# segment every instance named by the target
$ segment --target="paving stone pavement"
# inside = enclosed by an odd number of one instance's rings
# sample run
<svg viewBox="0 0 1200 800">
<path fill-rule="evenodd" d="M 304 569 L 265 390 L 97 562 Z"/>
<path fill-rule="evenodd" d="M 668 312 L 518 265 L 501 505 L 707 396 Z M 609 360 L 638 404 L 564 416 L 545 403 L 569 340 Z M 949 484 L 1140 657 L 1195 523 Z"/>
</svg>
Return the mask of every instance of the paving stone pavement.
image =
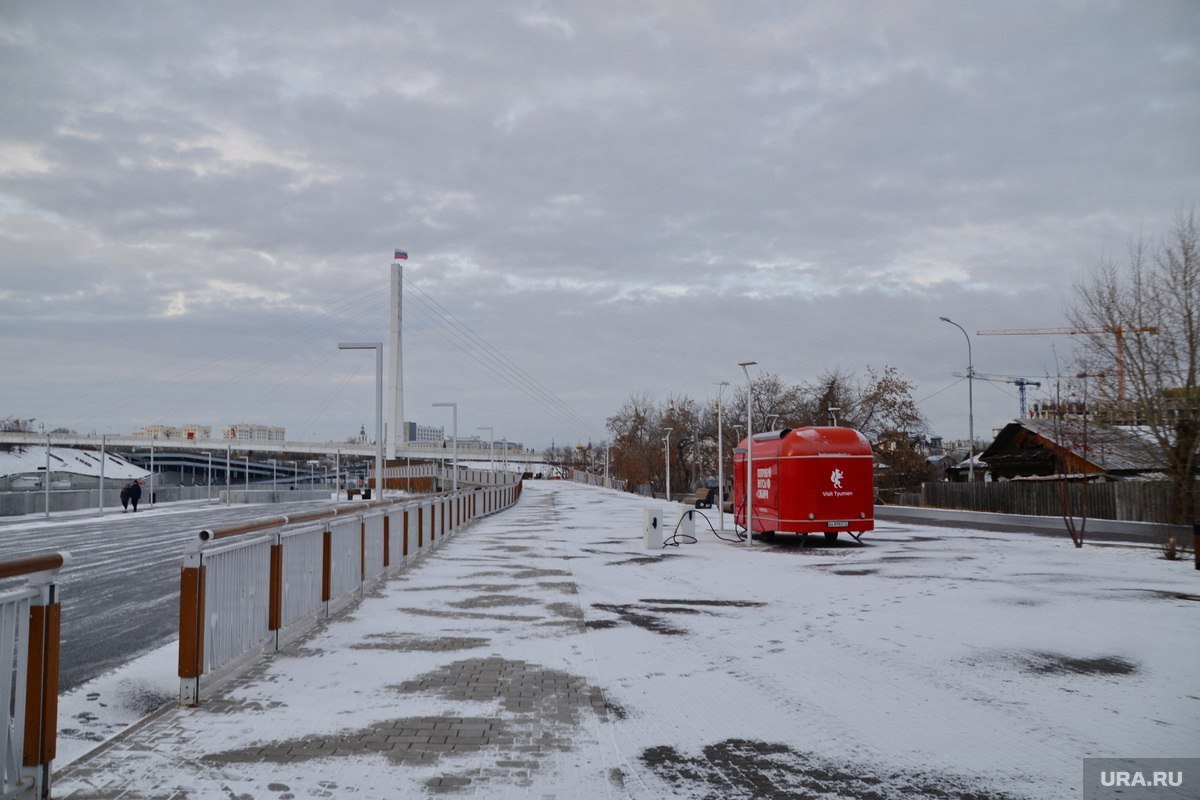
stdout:
<svg viewBox="0 0 1200 800">
<path fill-rule="evenodd" d="M 619 774 L 596 729 L 608 718 L 602 690 L 585 680 L 578 639 L 586 634 L 575 583 L 553 538 L 557 517 L 552 503 L 535 499 L 462 528 L 376 587 L 361 602 L 249 669 L 194 709 L 167 707 L 55 775 L 53 796 L 66 798 L 194 800 L 200 798 L 396 797 L 454 795 L 521 797 L 537 774 L 539 797 L 574 797 L 572 773 L 579 766 Z M 560 786 L 546 779 L 546 770 L 563 770 Z"/>
</svg>

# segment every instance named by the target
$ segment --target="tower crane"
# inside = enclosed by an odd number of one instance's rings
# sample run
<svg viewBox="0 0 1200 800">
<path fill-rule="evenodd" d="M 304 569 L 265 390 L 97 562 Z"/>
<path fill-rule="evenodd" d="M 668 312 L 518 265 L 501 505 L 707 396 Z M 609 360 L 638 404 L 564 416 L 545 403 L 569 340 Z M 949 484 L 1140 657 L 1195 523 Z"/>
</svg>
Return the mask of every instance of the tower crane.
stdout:
<svg viewBox="0 0 1200 800">
<path fill-rule="evenodd" d="M 1123 341 L 1126 333 L 1141 333 L 1158 334 L 1158 326 L 1125 327 L 1120 325 L 1115 326 L 1073 327 L 1026 329 L 979 330 L 976 335 L 1060 335 L 1111 333 L 1115 336 L 1116 368 L 1118 383 L 1118 401 L 1123 403 L 1125 398 L 1125 380 L 1123 352 Z"/>
<path fill-rule="evenodd" d="M 1019 396 L 1020 417 L 1025 418 L 1027 409 L 1026 396 L 1026 387 L 1031 386 L 1038 388 L 1042 387 L 1040 382 L 1029 378 L 1013 376 L 996 375 L 974 372 L 969 376 L 964 373 L 954 372 L 952 376 L 962 378 L 971 377 L 988 381 L 1009 383 L 1018 386 Z"/>
</svg>

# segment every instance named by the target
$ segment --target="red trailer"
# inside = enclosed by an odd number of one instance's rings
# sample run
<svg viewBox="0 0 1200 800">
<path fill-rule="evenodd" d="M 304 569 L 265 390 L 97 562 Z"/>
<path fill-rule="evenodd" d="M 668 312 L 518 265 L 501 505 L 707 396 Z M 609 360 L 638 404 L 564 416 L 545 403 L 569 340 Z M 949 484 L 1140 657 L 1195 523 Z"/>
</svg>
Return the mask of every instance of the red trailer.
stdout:
<svg viewBox="0 0 1200 800">
<path fill-rule="evenodd" d="M 754 492 L 751 513 L 754 533 L 784 532 L 800 534 L 823 533 L 832 541 L 843 530 L 856 539 L 874 527 L 873 456 L 869 441 L 857 431 L 840 427 L 804 427 L 758 434 L 753 437 L 752 463 Z M 746 442 L 743 438 L 734 454 L 734 524 L 746 528 Z"/>
</svg>

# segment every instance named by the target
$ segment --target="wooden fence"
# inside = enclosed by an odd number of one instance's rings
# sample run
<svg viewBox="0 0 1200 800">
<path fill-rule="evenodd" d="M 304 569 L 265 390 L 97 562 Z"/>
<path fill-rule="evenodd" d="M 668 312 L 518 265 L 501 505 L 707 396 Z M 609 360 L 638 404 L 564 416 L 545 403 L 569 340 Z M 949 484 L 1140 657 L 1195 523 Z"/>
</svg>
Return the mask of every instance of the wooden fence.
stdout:
<svg viewBox="0 0 1200 800">
<path fill-rule="evenodd" d="M 1064 508 L 1058 481 L 1024 482 L 975 483 L 933 482 L 923 484 L 918 504 L 925 507 L 1042 516 L 1059 516 Z M 1127 521 L 1169 523 L 1170 483 L 1158 481 L 1151 482 L 1094 483 L 1086 484 L 1073 483 L 1068 485 L 1073 513 L 1077 516 L 1083 512 L 1084 492 L 1086 492 L 1086 514 L 1089 518 Z M 918 499 L 915 495 L 904 495 L 901 502 L 911 504 Z"/>
</svg>

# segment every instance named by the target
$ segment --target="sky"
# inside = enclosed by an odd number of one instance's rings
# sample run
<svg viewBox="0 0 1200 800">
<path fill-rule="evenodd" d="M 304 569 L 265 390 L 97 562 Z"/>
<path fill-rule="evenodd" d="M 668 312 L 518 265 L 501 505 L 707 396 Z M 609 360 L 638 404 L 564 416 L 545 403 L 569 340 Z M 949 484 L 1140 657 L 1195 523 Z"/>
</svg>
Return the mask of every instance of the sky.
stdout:
<svg viewBox="0 0 1200 800">
<path fill-rule="evenodd" d="M 35 428 L 122 433 L 147 424 L 280 424 L 290 440 L 341 441 L 374 423 L 374 355 L 337 349 L 337 342 L 387 340 L 387 278 L 394 249 L 405 249 L 405 418 L 450 428 L 451 413 L 433 402 L 458 402 L 459 430 L 540 447 L 604 440 L 606 420 L 631 396 L 715 398 L 717 382 L 744 383 L 739 360 L 793 383 L 892 366 L 908 379 L 933 434 L 965 438 L 970 410 L 980 438 L 1018 415 L 1016 386 L 979 380 L 969 409 L 967 337 L 938 318 L 947 315 L 970 333 L 971 363 L 979 374 L 1035 377 L 1069 371 L 1072 336 L 976 336 L 976 330 L 1064 327 L 1074 285 L 1107 259 L 1121 263 L 1133 238 L 1159 241 L 1200 195 L 1200 6 L 1190 0 L 1151 2 L 605 2 L 104 3 L 8 1 L 0 12 L 0 417 L 35 418 Z"/>
</svg>

